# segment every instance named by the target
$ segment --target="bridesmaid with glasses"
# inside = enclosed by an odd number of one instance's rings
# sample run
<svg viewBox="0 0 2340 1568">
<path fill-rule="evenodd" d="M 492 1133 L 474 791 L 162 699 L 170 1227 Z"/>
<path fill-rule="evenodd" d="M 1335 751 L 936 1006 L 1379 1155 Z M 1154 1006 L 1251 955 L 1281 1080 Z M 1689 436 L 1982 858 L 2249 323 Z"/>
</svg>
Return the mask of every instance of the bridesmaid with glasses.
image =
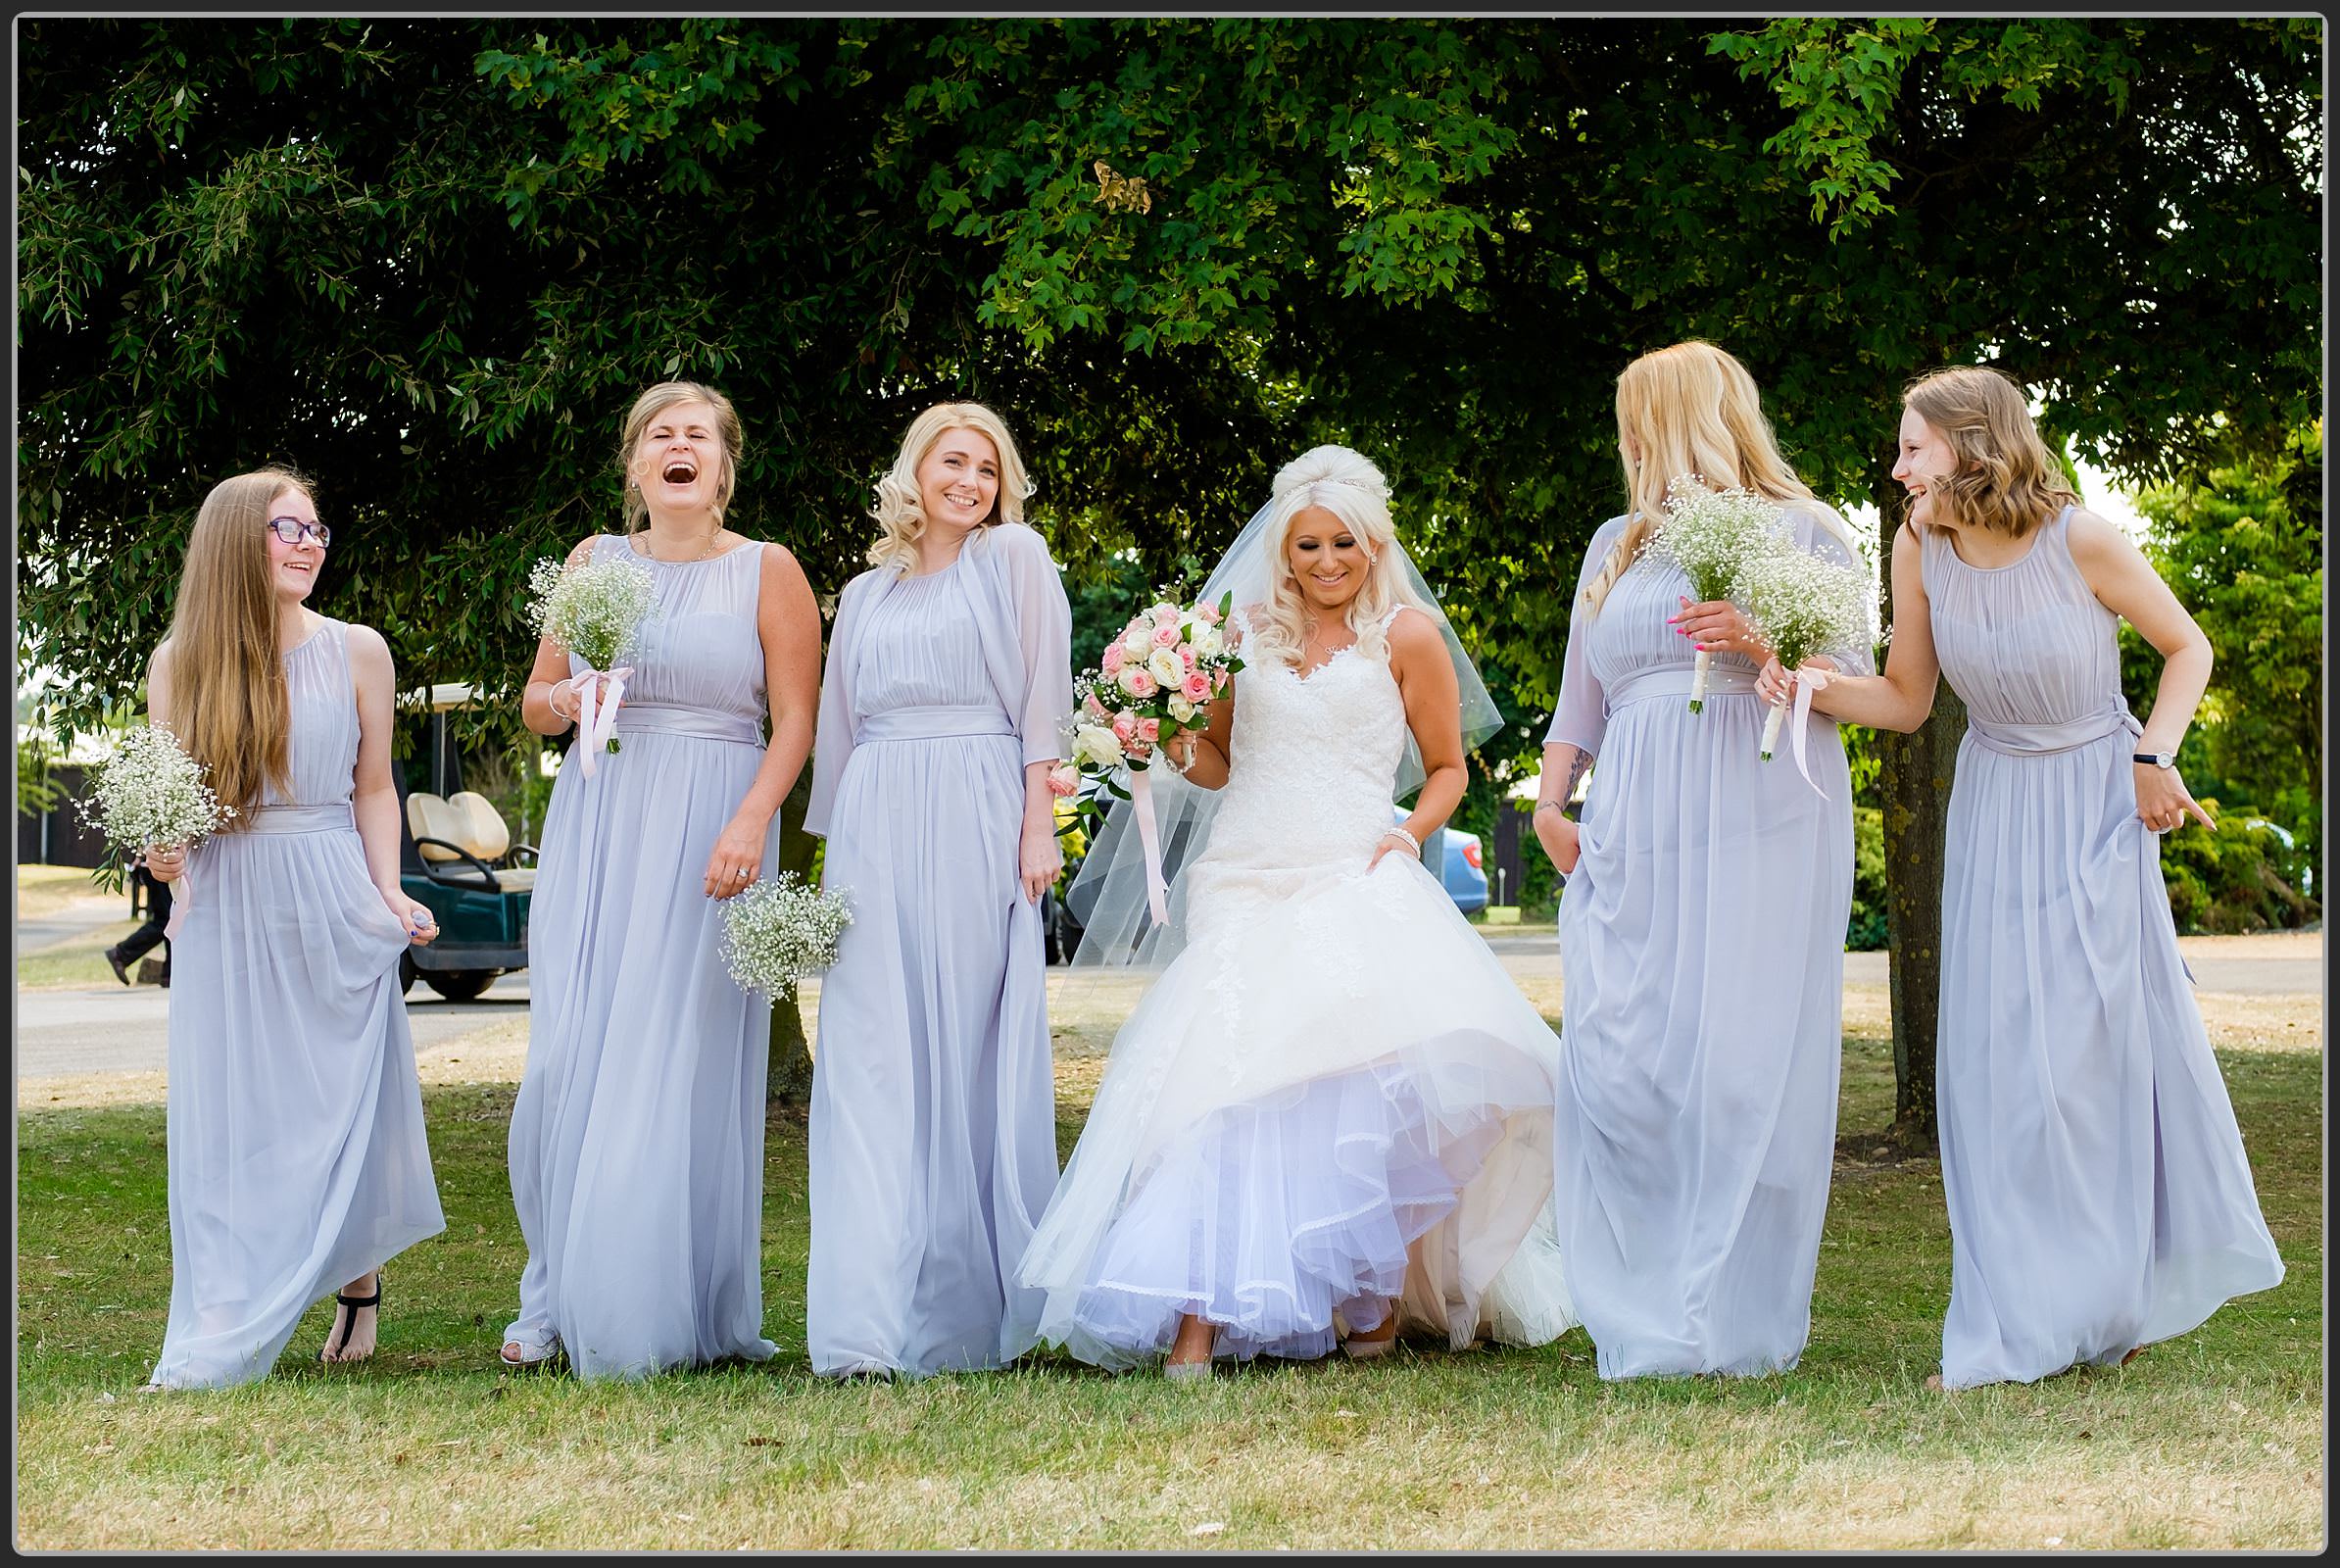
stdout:
<svg viewBox="0 0 2340 1568">
<path fill-rule="evenodd" d="M 149 667 L 149 719 L 173 731 L 235 817 L 197 847 L 150 846 L 150 872 L 176 892 L 167 1115 L 172 1275 L 169 1323 L 148 1389 L 218 1388 L 266 1376 L 317 1294 L 338 1287 L 334 1318 L 318 1360 L 353 1363 L 375 1353 L 385 1260 L 442 1229 L 398 966 L 403 952 L 435 936 L 431 914 L 400 888 L 398 804 L 389 765 L 394 665 L 380 634 L 307 610 L 330 537 L 305 480 L 273 467 L 223 479 L 205 499 L 191 534 L 170 632 Z"/>
</svg>

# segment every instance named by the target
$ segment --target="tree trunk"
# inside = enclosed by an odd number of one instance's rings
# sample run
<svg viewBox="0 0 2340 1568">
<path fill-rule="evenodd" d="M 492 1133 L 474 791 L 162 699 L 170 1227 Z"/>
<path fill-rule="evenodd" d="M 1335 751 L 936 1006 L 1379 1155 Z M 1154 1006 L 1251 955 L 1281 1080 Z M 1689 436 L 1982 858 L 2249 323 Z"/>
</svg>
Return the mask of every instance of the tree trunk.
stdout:
<svg viewBox="0 0 2340 1568">
<path fill-rule="evenodd" d="M 773 1002 L 768 1042 L 767 1072 L 767 1105 L 808 1105 L 812 1071 L 811 1053 L 793 986 Z M 811 770 L 808 760 L 783 805 L 780 816 L 779 869 L 809 879 L 817 842 L 803 828 L 809 799 Z"/>
<path fill-rule="evenodd" d="M 1941 682 L 1928 719 L 1913 734 L 1878 731 L 1881 765 L 1879 781 L 1887 886 L 1889 988 L 1896 1082 L 1896 1106 L 1890 1141 L 1906 1152 L 1930 1151 L 1936 1144 L 1935 1067 L 1937 1011 L 1941 980 L 1941 898 L 1944 872 L 1946 812 L 1958 747 L 1968 723 L 1963 703 Z M 1895 484 L 1879 480 L 1873 491 L 1880 516 L 1889 626 L 1892 612 L 1890 565 L 1893 536 L 1906 508 Z"/>
</svg>

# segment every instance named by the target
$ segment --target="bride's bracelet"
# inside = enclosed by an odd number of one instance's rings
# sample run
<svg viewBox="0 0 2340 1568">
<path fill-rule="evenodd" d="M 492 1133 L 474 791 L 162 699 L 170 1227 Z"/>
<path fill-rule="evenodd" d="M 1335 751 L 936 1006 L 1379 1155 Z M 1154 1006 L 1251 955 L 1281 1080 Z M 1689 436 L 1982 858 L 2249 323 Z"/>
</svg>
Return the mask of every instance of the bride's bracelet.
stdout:
<svg viewBox="0 0 2340 1568">
<path fill-rule="evenodd" d="M 1422 856 L 1422 844 L 1411 832 L 1401 825 L 1390 827 L 1385 837 L 1393 836 L 1398 838 L 1408 845 L 1418 861 Z"/>
</svg>

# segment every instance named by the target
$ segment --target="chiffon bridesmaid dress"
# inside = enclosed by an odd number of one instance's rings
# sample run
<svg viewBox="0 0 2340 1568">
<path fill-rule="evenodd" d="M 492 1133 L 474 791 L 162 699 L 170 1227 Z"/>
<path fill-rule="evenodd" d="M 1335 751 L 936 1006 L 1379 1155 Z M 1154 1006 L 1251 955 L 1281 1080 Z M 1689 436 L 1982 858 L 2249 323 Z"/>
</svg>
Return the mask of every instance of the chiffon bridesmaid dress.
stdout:
<svg viewBox="0 0 2340 1568">
<path fill-rule="evenodd" d="M 731 1358 L 767 1360 L 776 1348 L 761 1333 L 760 1249 L 769 1002 L 735 984 L 718 953 L 725 906 L 703 891 L 703 875 L 717 839 L 753 784 L 763 758 L 766 666 L 756 624 L 762 545 L 746 544 L 705 561 L 668 563 L 637 555 L 623 536 L 596 538 L 593 560 L 636 559 L 654 573 L 654 598 L 614 726 L 621 750 L 601 756 L 590 779 L 571 757 L 559 775 L 547 814 L 529 928 L 530 1047 L 508 1139 L 513 1200 L 530 1253 L 519 1283 L 520 1311 L 505 1334 L 540 1355 L 558 1339 L 579 1377 L 625 1378 Z M 761 875 L 775 874 L 779 834 L 768 834 Z"/>
<path fill-rule="evenodd" d="M 1944 1387 L 2038 1379 L 2079 1363 L 2112 1364 L 2138 1347 L 2195 1329 L 2227 1298 L 2279 1284 L 2285 1270 L 2262 1217 L 2236 1121 L 2182 965 L 2154 833 L 2139 820 L 2131 759 L 2139 727 L 2121 695 L 2116 615 L 2094 597 L 2070 553 L 2067 507 L 2017 562 L 1991 569 L 1965 564 L 1942 530 L 1923 530 L 1922 571 L 1941 671 L 1970 711 L 1948 810 L 1937 1067 L 1943 1180 L 1953 1238 L 1953 1287 L 1943 1333 Z"/>
<path fill-rule="evenodd" d="M 1568 743 L 1599 758 L 1581 827 L 1582 859 L 1566 878 L 1556 919 L 1564 979 L 1554 1191 L 1562 1263 L 1605 1378 L 1704 1373 L 1753 1374 L 1794 1366 L 1808 1338 L 1812 1286 L 1832 1166 L 1840 1047 L 1842 954 L 1853 888 L 1850 775 L 1834 722 L 1815 712 L 1806 737 L 1813 784 L 1798 774 L 1784 732 L 1771 763 L 1759 759 L 1767 707 L 1754 693 L 1755 671 L 1738 654 L 1715 654 L 1702 713 L 1687 710 L 1695 649 L 1667 622 L 1691 591 L 1679 568 L 1646 554 L 1623 572 L 1594 612 L 1582 600 L 1629 519 L 1605 522 L 1587 549 L 1549 743 Z M 1805 510 L 1788 511 L 1797 546 L 1846 565 L 1851 554 Z M 1830 650 L 1840 668 L 1869 672 L 1869 650 Z"/>
<path fill-rule="evenodd" d="M 907 577 L 882 566 L 854 578 L 841 596 L 824 677 L 807 829 L 826 836 L 823 886 L 846 891 L 854 915 L 821 986 L 809 1125 L 810 1248 L 805 1327 L 815 1373 L 909 1376 L 1000 1367 L 1034 1346 L 1040 1301 L 1011 1272 L 1057 1181 L 1054 1107 L 1041 918 L 1018 885 L 1027 763 L 1060 756 L 1057 723 L 1072 711 L 1069 604 L 1044 542 L 1028 525 L 1003 523 L 977 530 L 947 568 Z"/>
<path fill-rule="evenodd" d="M 168 1160 L 172 1277 L 169 1324 L 151 1381 L 172 1389 L 222 1387 L 266 1376 L 310 1304 L 445 1227 L 427 1149 L 418 1083 L 398 967 L 410 938 L 373 885 L 352 811 L 360 727 L 343 622 L 329 619 L 283 658 L 289 700 L 289 795 L 268 785 L 248 824 L 195 845 L 177 891 L 186 918 L 175 939 L 169 1023 Z"/>
</svg>

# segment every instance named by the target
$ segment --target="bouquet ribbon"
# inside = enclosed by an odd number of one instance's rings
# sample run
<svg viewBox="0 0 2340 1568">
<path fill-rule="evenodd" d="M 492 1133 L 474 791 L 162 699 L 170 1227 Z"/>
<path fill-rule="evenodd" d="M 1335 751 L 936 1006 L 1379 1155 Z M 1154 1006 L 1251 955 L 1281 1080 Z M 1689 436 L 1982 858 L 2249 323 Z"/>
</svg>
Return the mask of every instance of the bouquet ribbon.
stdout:
<svg viewBox="0 0 2340 1568">
<path fill-rule="evenodd" d="M 603 672 L 589 666 L 571 678 L 572 688 L 578 693 L 579 765 L 584 777 L 594 778 L 598 767 L 598 757 L 613 731 L 617 710 L 623 695 L 626 677 L 633 673 L 633 666 L 620 666 Z M 601 692 L 606 681 L 606 693 Z"/>
<path fill-rule="evenodd" d="M 1825 800 L 1828 791 L 1811 778 L 1807 763 L 1807 722 L 1811 713 L 1814 695 L 1830 682 L 1828 671 L 1805 665 L 1796 671 L 1791 746 L 1799 773 Z"/>
<path fill-rule="evenodd" d="M 194 901 L 196 889 L 193 874 L 193 858 L 191 852 L 186 858 L 173 887 L 172 911 L 165 926 L 164 935 L 166 941 L 174 940 Z"/>
<path fill-rule="evenodd" d="M 1130 793 L 1142 840 L 1148 908 L 1156 925 L 1167 924 L 1166 886 L 1158 838 L 1158 828 L 1147 770 L 1133 767 L 1130 773 Z"/>
</svg>

